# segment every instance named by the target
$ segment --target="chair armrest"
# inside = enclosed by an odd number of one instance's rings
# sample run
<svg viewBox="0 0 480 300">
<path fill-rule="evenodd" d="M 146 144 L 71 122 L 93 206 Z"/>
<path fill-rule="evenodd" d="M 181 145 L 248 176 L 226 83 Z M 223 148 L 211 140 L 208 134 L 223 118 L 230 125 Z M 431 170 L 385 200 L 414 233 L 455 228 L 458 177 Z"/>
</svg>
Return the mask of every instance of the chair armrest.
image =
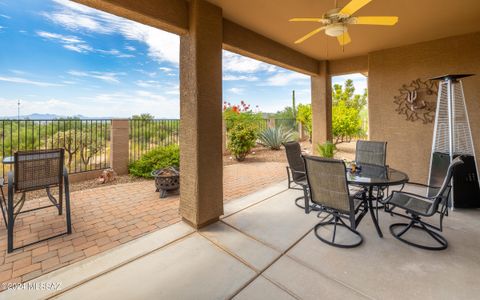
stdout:
<svg viewBox="0 0 480 300">
<path fill-rule="evenodd" d="M 304 175 L 306 174 L 306 172 L 293 170 L 294 169 L 290 169 L 292 173 L 296 173 Z"/>
<path fill-rule="evenodd" d="M 439 188 L 441 187 L 432 186 L 420 183 L 414 182 L 409 182 L 406 184 L 410 185 L 414 185 L 423 187 L 432 188 Z"/>
<path fill-rule="evenodd" d="M 430 201 L 435 199 L 435 197 L 427 197 L 412 193 L 408 192 L 398 191 L 393 191 L 392 194 L 383 201 L 381 202 L 384 204 L 389 204 L 391 200 L 394 196 L 396 194 L 401 194 L 409 196 L 426 200 L 430 200 Z"/>
</svg>

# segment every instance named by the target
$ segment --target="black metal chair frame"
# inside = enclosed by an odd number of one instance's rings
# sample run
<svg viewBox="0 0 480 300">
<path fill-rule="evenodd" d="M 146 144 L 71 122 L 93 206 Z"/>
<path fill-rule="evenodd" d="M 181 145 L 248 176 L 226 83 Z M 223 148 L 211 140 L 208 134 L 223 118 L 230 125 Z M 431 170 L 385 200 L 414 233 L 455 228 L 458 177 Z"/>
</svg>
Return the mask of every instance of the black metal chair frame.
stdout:
<svg viewBox="0 0 480 300">
<path fill-rule="evenodd" d="M 454 160 L 449 167 L 444 183 L 440 188 L 418 183 L 408 183 L 411 185 L 421 186 L 422 187 L 439 189 L 437 195 L 426 197 L 412 193 L 400 191 L 393 191 L 391 195 L 383 202 L 385 205 L 385 211 L 391 214 L 404 218 L 409 219 L 410 223 L 395 223 L 390 225 L 390 232 L 395 238 L 407 244 L 421 249 L 430 250 L 445 250 L 448 246 L 448 242 L 439 232 L 443 232 L 443 220 L 445 216 L 448 216 L 448 204 L 452 187 L 451 182 L 454 169 L 458 164 L 463 164 L 463 162 L 460 158 L 460 162 Z M 391 203 L 394 196 L 398 193 L 431 202 L 433 207 L 430 213 L 422 213 L 401 205 Z M 413 228 L 420 229 L 427 233 L 431 238 L 439 244 L 439 246 L 430 246 L 424 245 L 410 241 L 402 237 L 406 233 Z M 439 225 L 437 226 L 424 222 L 420 217 L 430 217 L 436 214 L 440 215 Z M 405 209 L 405 214 L 396 212 L 393 210 L 397 207 L 401 209 Z M 395 231 L 396 228 L 404 228 L 398 232 Z"/>
<path fill-rule="evenodd" d="M 68 172 L 64 165 L 64 149 L 56 149 L 54 150 L 44 150 L 36 151 L 16 152 L 14 155 L 15 159 L 14 172 L 8 172 L 8 195 L 6 203 L 2 188 L 1 194 L 2 200 L 0 203 L 7 230 L 7 252 L 10 253 L 16 250 L 54 238 L 67 234 L 72 234 L 70 206 L 70 200 Z M 18 215 L 51 207 L 56 207 L 59 215 L 63 215 L 63 194 L 65 191 L 65 205 L 67 229 L 65 232 L 23 245 L 19 247 L 14 248 L 14 229 L 15 221 Z M 18 182 L 18 156 L 24 154 L 33 154 L 40 153 L 51 153 L 60 152 L 59 184 L 47 185 L 41 187 L 19 189 L 15 182 Z M 26 192 L 44 189 L 46 189 L 47 195 L 52 204 L 22 211 L 26 198 Z M 59 187 L 59 193 L 58 200 L 52 195 L 50 189 L 53 187 Z M 14 204 L 14 197 L 16 193 L 22 193 L 21 198 Z"/>
<path fill-rule="evenodd" d="M 346 169 L 344 164 L 344 170 L 346 190 L 349 196 L 350 206 L 350 211 L 343 211 L 329 207 L 312 199 L 310 190 L 311 186 L 310 180 L 308 175 L 308 171 L 306 173 L 308 186 L 304 186 L 304 195 L 307 199 L 309 198 L 314 203 L 318 205 L 319 210 L 318 217 L 323 211 L 332 216 L 327 221 L 323 221 L 329 217 L 326 217 L 314 227 L 314 232 L 317 238 L 328 245 L 341 248 L 353 248 L 363 244 L 363 237 L 361 233 L 356 230 L 361 221 L 368 211 L 368 205 L 364 196 L 361 203 L 356 208 L 355 206 L 353 197 L 350 197 L 346 175 Z M 355 235 L 359 237 L 359 241 L 357 243 L 349 244 L 341 244 L 335 243 L 337 226 L 344 227 Z M 333 230 L 332 239 L 328 240 L 321 236 L 318 231 L 322 226 L 333 225 Z M 332 163 L 344 162 L 339 160 L 308 156 L 304 156 L 306 171 L 308 169 L 306 159 Z M 306 214 L 310 213 L 311 209 L 305 206 L 305 212 Z M 346 224 L 343 219 L 349 220 L 350 225 Z"/>
</svg>

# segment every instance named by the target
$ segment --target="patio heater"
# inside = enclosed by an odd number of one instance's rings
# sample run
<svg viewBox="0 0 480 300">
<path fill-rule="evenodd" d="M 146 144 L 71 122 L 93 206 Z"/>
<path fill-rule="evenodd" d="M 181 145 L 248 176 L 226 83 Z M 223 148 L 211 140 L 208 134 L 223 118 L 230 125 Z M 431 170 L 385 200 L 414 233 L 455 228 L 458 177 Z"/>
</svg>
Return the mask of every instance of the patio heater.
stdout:
<svg viewBox="0 0 480 300">
<path fill-rule="evenodd" d="M 439 85 L 434 130 L 429 178 L 429 185 L 440 187 L 445 177 L 447 169 L 451 161 L 457 156 L 461 156 L 464 161 L 463 165 L 456 169 L 452 182 L 453 188 L 449 205 L 458 208 L 476 208 L 480 207 L 480 192 L 478 176 L 478 169 L 476 165 L 475 153 L 464 95 L 462 82 L 459 79 L 471 76 L 474 74 L 459 74 L 455 75 L 446 75 L 434 78 L 431 80 L 439 80 Z M 436 193 L 437 189 L 430 188 L 428 192 L 429 196 Z"/>
</svg>

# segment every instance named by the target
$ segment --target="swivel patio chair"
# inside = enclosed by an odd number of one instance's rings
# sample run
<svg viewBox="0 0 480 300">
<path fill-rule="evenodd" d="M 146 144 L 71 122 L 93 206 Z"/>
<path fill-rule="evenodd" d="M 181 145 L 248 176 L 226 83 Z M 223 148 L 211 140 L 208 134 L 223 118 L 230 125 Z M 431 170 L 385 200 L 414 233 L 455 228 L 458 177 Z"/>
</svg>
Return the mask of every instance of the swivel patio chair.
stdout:
<svg viewBox="0 0 480 300">
<path fill-rule="evenodd" d="M 303 187 L 308 183 L 306 182 L 305 165 L 302 156 L 301 148 L 299 142 L 288 142 L 283 144 L 285 148 L 288 164 L 288 166 L 286 167 L 288 179 L 288 188 L 291 189 L 303 190 Z M 295 199 L 295 205 L 303 209 L 310 209 L 317 210 L 316 206 L 309 203 L 307 198 L 300 196 Z M 299 186 L 299 187 L 292 186 L 293 183 Z"/>
<path fill-rule="evenodd" d="M 14 172 L 8 172 L 8 200 L 6 204 L 4 199 L 0 202 L 7 229 L 7 251 L 9 253 L 15 250 L 72 232 L 70 212 L 70 202 L 69 191 L 68 172 L 64 165 L 64 149 L 57 149 L 53 150 L 21 151 L 14 153 Z M 66 231 L 56 235 L 14 248 L 14 226 L 17 215 L 51 207 L 56 207 L 60 216 L 63 212 L 63 196 L 65 192 Z M 53 204 L 44 206 L 32 208 L 27 210 L 22 210 L 26 200 L 26 192 L 45 189 L 49 200 Z M 56 188 L 57 186 L 59 191 L 58 200 L 51 194 L 51 188 Z M 14 202 L 15 194 L 21 194 L 21 198 Z"/>
<path fill-rule="evenodd" d="M 390 225 L 390 232 L 395 238 L 409 245 L 423 249 L 430 250 L 442 250 L 448 248 L 448 241 L 437 231 L 441 232 L 443 228 L 443 218 L 448 212 L 448 202 L 451 190 L 451 182 L 455 168 L 463 163 L 462 157 L 457 157 L 450 164 L 445 178 L 441 187 L 432 187 L 416 183 L 408 183 L 415 185 L 430 188 L 438 189 L 437 194 L 433 196 L 429 197 L 422 196 L 417 194 L 400 191 L 394 191 L 384 202 L 386 205 L 386 211 L 392 214 L 409 219 L 410 223 L 395 223 Z M 427 245 L 405 239 L 403 236 L 413 228 L 423 231 L 428 235 L 437 246 Z M 420 217 L 431 217 L 438 213 L 440 217 L 439 226 L 434 226 L 423 221 Z M 392 211 L 396 208 L 405 210 L 406 214 L 398 213 Z M 401 230 L 396 231 L 397 227 Z"/>
<path fill-rule="evenodd" d="M 355 162 L 357 166 L 363 167 L 370 166 L 370 170 L 376 167 L 386 167 L 386 154 L 387 142 L 381 141 L 374 141 L 358 140 L 356 143 Z M 376 191 L 377 195 L 376 200 L 384 198 L 384 188 L 377 188 Z M 387 192 L 388 195 L 388 189 Z"/>
<path fill-rule="evenodd" d="M 363 164 L 367 164 L 381 166 L 386 166 L 386 149 L 387 143 L 382 141 L 372 141 L 358 140 L 356 144 L 355 160 L 356 164 L 360 166 Z"/>
<path fill-rule="evenodd" d="M 307 181 L 308 185 L 304 187 L 305 197 L 310 197 L 311 201 L 319 206 L 320 212 L 327 212 L 331 217 L 328 221 L 324 221 L 328 216 L 314 227 L 315 234 L 322 242 L 336 247 L 347 248 L 352 248 L 360 245 L 363 241 L 363 237 L 356 229 L 363 217 L 368 212 L 368 207 L 365 201 L 357 199 L 350 194 L 347 181 L 345 163 L 341 160 L 323 158 L 311 156 L 304 156 Z M 337 226 L 347 229 L 347 233 L 352 232 L 348 236 L 352 237 L 355 241 L 339 242 L 337 235 Z M 325 237 L 320 234 L 319 230 L 334 226 L 329 237 L 330 233 Z M 345 219 L 350 223 L 348 225 L 343 219 Z"/>
</svg>

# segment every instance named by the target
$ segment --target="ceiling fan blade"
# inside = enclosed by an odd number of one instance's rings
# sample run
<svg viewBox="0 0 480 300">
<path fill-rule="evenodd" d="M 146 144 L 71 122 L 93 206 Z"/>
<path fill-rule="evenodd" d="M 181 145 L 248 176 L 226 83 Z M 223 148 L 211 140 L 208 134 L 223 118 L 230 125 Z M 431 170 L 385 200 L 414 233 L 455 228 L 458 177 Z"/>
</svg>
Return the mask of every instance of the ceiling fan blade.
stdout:
<svg viewBox="0 0 480 300">
<path fill-rule="evenodd" d="M 327 21 L 329 21 L 328 20 L 321 18 L 293 18 L 288 21 L 293 22 L 316 22 L 323 23 Z"/>
<path fill-rule="evenodd" d="M 395 25 L 398 21 L 399 18 L 396 16 L 364 16 L 360 17 L 356 17 L 353 22 L 354 24 L 373 25 L 378 25 L 391 26 Z"/>
<path fill-rule="evenodd" d="M 295 44 L 297 44 L 301 43 L 314 35 L 325 29 L 325 27 L 321 27 L 319 28 L 318 28 L 309 33 L 301 38 L 295 41 Z"/>
<path fill-rule="evenodd" d="M 351 40 L 350 36 L 348 32 L 344 32 L 344 34 L 342 35 L 337 37 L 337 39 L 340 45 L 343 46 L 350 43 L 351 41 Z"/>
<path fill-rule="evenodd" d="M 350 16 L 373 0 L 352 0 L 352 1 L 348 3 L 345 7 L 340 10 L 339 14 Z"/>
</svg>

